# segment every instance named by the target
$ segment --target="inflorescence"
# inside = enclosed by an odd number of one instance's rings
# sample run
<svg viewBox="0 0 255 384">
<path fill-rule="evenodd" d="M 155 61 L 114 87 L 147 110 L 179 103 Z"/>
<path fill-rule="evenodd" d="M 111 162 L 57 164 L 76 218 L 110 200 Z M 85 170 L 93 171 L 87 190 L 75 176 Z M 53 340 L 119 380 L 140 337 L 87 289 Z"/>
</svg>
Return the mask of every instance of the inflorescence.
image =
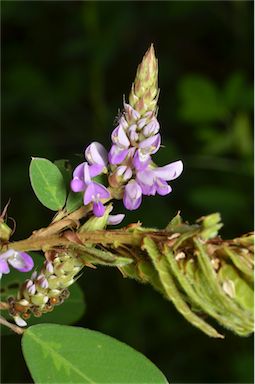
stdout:
<svg viewBox="0 0 255 384">
<path fill-rule="evenodd" d="M 123 201 L 125 208 L 129 210 L 136 210 L 141 204 L 143 195 L 148 196 L 157 194 L 166 195 L 170 193 L 172 189 L 167 182 L 176 179 L 183 171 L 183 162 L 179 160 L 159 168 L 153 161 L 152 156 L 159 150 L 161 143 L 160 127 L 157 117 L 158 108 L 157 103 L 159 94 L 158 83 L 158 66 L 153 46 L 151 46 L 138 67 L 135 80 L 132 86 L 128 104 L 124 101 L 123 110 L 111 135 L 112 144 L 109 153 L 100 142 L 93 142 L 85 149 L 85 160 L 74 169 L 70 187 L 73 192 L 82 192 L 84 206 L 92 203 L 94 217 L 101 217 L 106 215 L 106 209 L 104 205 L 107 201 L 115 199 Z M 75 275 L 80 271 L 83 266 L 82 262 L 77 258 L 73 258 L 67 253 L 61 251 L 45 261 L 40 272 L 33 272 L 32 277 L 24 282 L 17 299 L 9 298 L 10 313 L 18 325 L 22 326 L 26 325 L 25 319 L 29 317 L 31 312 L 38 316 L 45 312 L 50 311 L 55 304 L 61 302 L 67 295 L 67 287 L 74 282 Z M 0 277 L 10 272 L 9 265 L 22 272 L 27 272 L 33 268 L 33 260 L 28 254 L 10 249 L 0 255 Z M 124 214 L 109 215 L 109 206 L 107 217 L 107 224 L 117 225 L 124 219 Z M 104 184 L 97 178 L 104 175 L 107 182 Z"/>
<path fill-rule="evenodd" d="M 106 199 L 122 199 L 126 210 L 136 210 L 141 204 L 143 195 L 168 195 L 172 190 L 167 182 L 175 179 L 182 173 L 183 167 L 182 161 L 178 161 L 159 167 L 153 162 L 152 157 L 159 149 L 161 144 L 160 126 L 157 117 L 157 103 L 159 92 L 157 83 L 158 67 L 153 47 L 152 45 L 145 55 L 137 71 L 136 78 L 129 97 L 129 103 L 124 102 L 124 107 L 118 122 L 111 135 L 112 145 L 109 152 L 98 142 L 91 143 L 85 150 L 85 157 L 86 161 L 77 166 L 74 170 L 70 188 L 75 192 L 84 192 L 84 206 L 93 202 L 93 212 L 95 216 L 103 216 L 105 208 L 102 202 Z M 108 175 L 108 187 L 92 179 L 102 174 Z"/>
</svg>

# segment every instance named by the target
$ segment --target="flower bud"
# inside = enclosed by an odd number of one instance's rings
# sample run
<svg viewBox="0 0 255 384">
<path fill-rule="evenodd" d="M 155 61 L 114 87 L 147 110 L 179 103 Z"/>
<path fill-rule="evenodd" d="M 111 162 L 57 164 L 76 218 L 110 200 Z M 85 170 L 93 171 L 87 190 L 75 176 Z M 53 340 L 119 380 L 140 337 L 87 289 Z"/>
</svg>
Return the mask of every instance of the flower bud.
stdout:
<svg viewBox="0 0 255 384">
<path fill-rule="evenodd" d="M 0 240 L 4 242 L 8 241 L 12 233 L 12 229 L 8 227 L 8 225 L 2 220 L 4 219 L 0 219 Z"/>
</svg>

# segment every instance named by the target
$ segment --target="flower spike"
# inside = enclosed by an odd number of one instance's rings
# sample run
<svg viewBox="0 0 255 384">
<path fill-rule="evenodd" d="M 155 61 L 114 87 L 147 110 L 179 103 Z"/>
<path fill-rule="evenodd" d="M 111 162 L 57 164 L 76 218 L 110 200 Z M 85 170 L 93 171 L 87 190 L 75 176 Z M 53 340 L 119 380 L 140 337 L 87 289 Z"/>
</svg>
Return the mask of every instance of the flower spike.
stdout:
<svg viewBox="0 0 255 384">
<path fill-rule="evenodd" d="M 168 195 L 172 190 L 167 181 L 173 180 L 179 176 L 183 169 L 182 161 L 177 161 L 158 168 L 151 157 L 160 149 L 161 143 L 160 125 L 157 119 L 157 103 L 159 94 L 158 83 L 158 62 L 152 44 L 145 54 L 137 70 L 135 79 L 127 103 L 124 98 L 123 111 L 111 135 L 112 144 L 109 152 L 98 142 L 90 143 L 85 152 L 85 157 L 87 161 L 82 163 L 75 168 L 70 188 L 75 192 L 84 191 L 84 204 L 93 203 L 93 214 L 99 217 L 104 215 L 105 208 L 101 200 L 108 198 L 123 199 L 124 206 L 129 210 L 136 210 L 142 202 L 142 195 Z M 96 182 L 92 178 L 102 173 L 107 174 L 110 188 Z"/>
</svg>

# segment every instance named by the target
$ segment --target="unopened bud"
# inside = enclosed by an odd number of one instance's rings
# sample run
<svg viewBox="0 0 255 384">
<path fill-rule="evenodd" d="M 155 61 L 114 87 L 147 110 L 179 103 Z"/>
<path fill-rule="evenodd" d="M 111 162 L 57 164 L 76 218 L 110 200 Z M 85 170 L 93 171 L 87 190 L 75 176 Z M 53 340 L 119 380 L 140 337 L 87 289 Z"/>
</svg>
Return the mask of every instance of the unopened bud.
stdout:
<svg viewBox="0 0 255 384">
<path fill-rule="evenodd" d="M 1 218 L 0 225 L 0 240 L 4 242 L 9 240 L 10 237 L 12 233 L 12 229 L 8 227 L 8 226 Z"/>
</svg>

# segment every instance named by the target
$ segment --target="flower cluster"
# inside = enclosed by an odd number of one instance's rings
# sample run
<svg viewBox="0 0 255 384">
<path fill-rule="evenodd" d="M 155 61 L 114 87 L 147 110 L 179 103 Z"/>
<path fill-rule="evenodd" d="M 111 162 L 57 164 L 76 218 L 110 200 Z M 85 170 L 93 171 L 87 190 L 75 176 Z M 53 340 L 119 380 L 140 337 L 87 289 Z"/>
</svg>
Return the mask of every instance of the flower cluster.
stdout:
<svg viewBox="0 0 255 384">
<path fill-rule="evenodd" d="M 66 253 L 56 254 L 58 253 L 51 252 L 51 260 L 45 260 L 43 266 L 38 273 L 35 269 L 30 278 L 25 281 L 21 288 L 17 299 L 10 297 L 9 300 L 9 309 L 10 315 L 12 315 L 17 325 L 22 326 L 26 326 L 25 320 L 29 318 L 32 313 L 35 317 L 40 317 L 44 313 L 52 311 L 54 306 L 62 303 L 69 295 L 68 287 L 74 283 L 75 276 L 82 269 L 84 265 L 77 257 L 73 257 Z"/>
<path fill-rule="evenodd" d="M 161 137 L 159 133 L 159 123 L 153 111 L 146 112 L 142 117 L 131 105 L 124 103 L 124 111 L 117 126 L 112 133 L 112 140 L 113 144 L 109 154 L 109 159 L 111 171 L 109 178 L 109 182 L 112 188 L 123 185 L 123 200 L 125 207 L 129 210 L 135 210 L 140 206 L 142 199 L 142 195 L 154 195 L 157 193 L 161 195 L 165 195 L 171 192 L 171 188 L 166 182 L 176 178 L 181 174 L 183 167 L 181 160 L 162 167 L 157 167 L 152 160 L 151 156 L 159 150 L 161 141 Z"/>
<path fill-rule="evenodd" d="M 99 142 L 91 143 L 85 151 L 85 157 L 87 161 L 82 163 L 74 170 L 71 188 L 74 192 L 84 192 L 84 204 L 93 203 L 93 213 L 100 218 L 105 212 L 103 202 L 112 198 L 123 199 L 124 206 L 129 210 L 135 210 L 141 205 L 143 195 L 167 195 L 172 191 L 167 182 L 175 179 L 182 173 L 183 167 L 182 161 L 177 161 L 158 168 L 151 158 L 159 149 L 161 144 L 160 127 L 157 117 L 157 101 L 159 93 L 157 82 L 158 68 L 153 45 L 147 52 L 138 68 L 135 81 L 132 87 L 128 103 L 124 102 L 124 109 L 111 135 L 112 144 L 109 154 Z M 108 176 L 108 188 L 92 179 L 103 173 Z"/>
<path fill-rule="evenodd" d="M 2 276 L 2 274 L 8 274 L 10 271 L 9 265 L 10 265 L 16 269 L 21 272 L 26 272 L 30 271 L 33 267 L 34 265 L 33 260 L 30 255 L 24 252 L 18 252 L 13 249 L 10 249 L 5 252 L 1 254 L 0 255 L 0 279 Z"/>
</svg>

